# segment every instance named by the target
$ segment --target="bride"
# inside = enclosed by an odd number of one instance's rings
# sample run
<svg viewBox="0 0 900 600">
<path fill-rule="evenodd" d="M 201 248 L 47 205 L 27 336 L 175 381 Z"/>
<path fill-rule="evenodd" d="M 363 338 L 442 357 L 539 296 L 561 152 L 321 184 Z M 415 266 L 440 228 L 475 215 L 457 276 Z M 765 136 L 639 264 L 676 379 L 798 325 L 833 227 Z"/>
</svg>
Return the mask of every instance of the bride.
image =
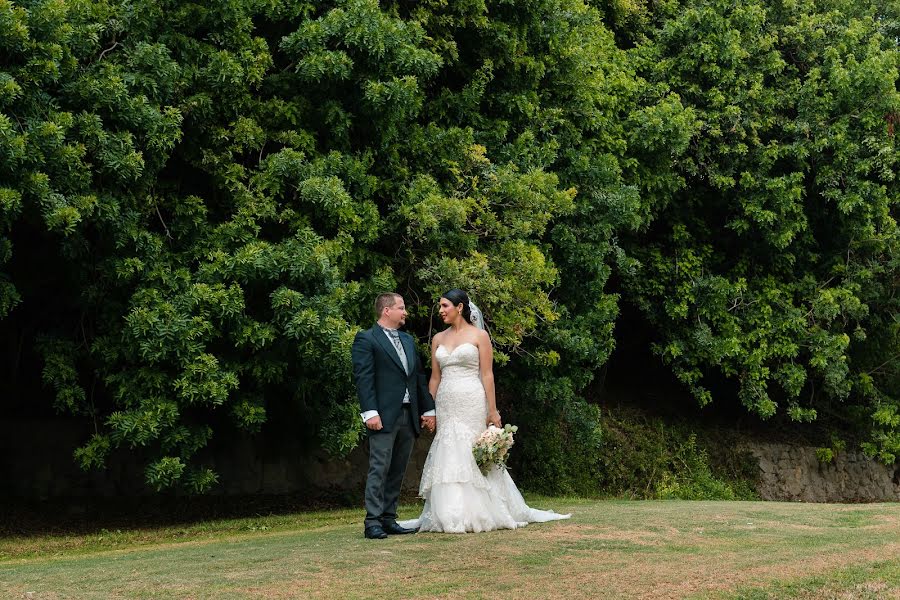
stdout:
<svg viewBox="0 0 900 600">
<path fill-rule="evenodd" d="M 490 423 L 501 427 L 501 417 L 496 407 L 490 338 L 487 332 L 472 324 L 472 312 L 467 293 L 454 288 L 440 298 L 439 314 L 448 328 L 434 336 L 432 343 L 432 374 L 429 384 L 429 391 L 435 399 L 437 430 L 424 466 L 419 493 L 426 501 L 420 518 L 399 523 L 404 527 L 418 527 L 420 531 L 459 533 L 518 528 L 530 523 L 564 519 L 571 516 L 529 508 L 505 468 L 493 467 L 486 476 L 481 473 L 472 452 L 474 442 Z"/>
</svg>

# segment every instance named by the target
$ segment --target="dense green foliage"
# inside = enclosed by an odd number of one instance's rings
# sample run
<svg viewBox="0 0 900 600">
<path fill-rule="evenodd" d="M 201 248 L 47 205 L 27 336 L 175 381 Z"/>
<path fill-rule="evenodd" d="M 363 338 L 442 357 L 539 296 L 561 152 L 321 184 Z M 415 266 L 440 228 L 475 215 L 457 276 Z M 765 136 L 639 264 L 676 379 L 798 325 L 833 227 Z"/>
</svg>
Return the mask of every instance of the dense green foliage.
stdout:
<svg viewBox="0 0 900 600">
<path fill-rule="evenodd" d="M 900 406 L 897 395 L 900 306 L 898 302 L 898 260 L 900 256 L 898 154 L 893 128 L 899 115 L 897 15 L 849 2 L 744 3 L 738 5 L 714 1 L 693 4 L 669 18 L 653 35 L 655 42 L 638 48 L 644 75 L 676 93 L 696 111 L 697 134 L 675 168 L 686 182 L 680 191 L 660 197 L 652 224 L 632 253 L 643 264 L 624 288 L 662 334 L 657 351 L 703 405 L 714 399 L 703 382 L 711 369 L 737 382 L 740 403 L 763 419 L 785 410 L 793 421 L 813 421 L 820 413 L 865 414 L 873 426 L 873 440 L 864 447 L 889 463 L 900 456 Z"/>
<path fill-rule="evenodd" d="M 825 413 L 866 435 L 865 449 L 888 463 L 900 456 L 900 274 L 896 126 L 900 127 L 898 15 L 894 7 L 846 1 L 736 4 L 710 0 L 640 4 L 557 0 L 460 2 L 235 0 L 213 3 L 94 0 L 0 1 L 0 318 L 38 331 L 44 378 L 60 411 L 92 419 L 97 433 L 74 453 L 83 467 L 103 467 L 112 451 L 136 452 L 145 462 L 148 485 L 206 491 L 218 478 L 202 459 L 211 438 L 263 430 L 273 409 L 290 404 L 303 419 L 296 427 L 332 453 L 347 452 L 362 434 L 350 378 L 349 346 L 356 331 L 371 322 L 371 300 L 378 291 L 396 289 L 414 310 L 410 325 L 427 353 L 436 297 L 450 286 L 468 289 L 485 314 L 497 347 L 500 409 L 523 431 L 515 465 L 528 486 L 546 491 L 595 492 L 610 474 L 598 408 L 583 396 L 615 347 L 620 301 L 632 303 L 655 332 L 658 354 L 701 403 L 738 401 L 764 419 L 782 411 L 801 423 Z M 715 396 L 704 379 L 718 376 L 734 382 L 738 393 Z M 702 472 L 705 458 L 684 444 L 684 455 Z"/>
</svg>

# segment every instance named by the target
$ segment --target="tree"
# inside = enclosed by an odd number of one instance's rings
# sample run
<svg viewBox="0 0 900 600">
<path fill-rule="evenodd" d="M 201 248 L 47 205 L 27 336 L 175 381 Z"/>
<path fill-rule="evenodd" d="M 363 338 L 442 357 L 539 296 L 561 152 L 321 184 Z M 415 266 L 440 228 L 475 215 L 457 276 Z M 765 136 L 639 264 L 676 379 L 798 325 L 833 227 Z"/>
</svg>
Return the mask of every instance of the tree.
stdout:
<svg viewBox="0 0 900 600">
<path fill-rule="evenodd" d="M 548 293 L 558 277 L 543 238 L 554 219 L 572 210 L 574 194 L 539 162 L 523 158 L 543 152 L 541 144 L 516 131 L 501 135 L 481 112 L 479 87 L 492 79 L 490 65 L 481 60 L 474 69 L 458 56 L 456 39 L 427 35 L 428 18 L 371 1 L 261 4 L 236 0 L 211 6 L 191 3 L 32 3 L 3 6 L 21 37 L 3 42 L 14 51 L 3 67 L 20 87 L 40 56 L 57 54 L 56 73 L 3 107 L 16 144 L 39 144 L 34 115 L 58 110 L 63 127 L 50 133 L 77 158 L 78 176 L 65 164 L 43 178 L 46 198 L 24 196 L 27 169 L 17 165 L 4 174 L 3 183 L 22 197 L 20 213 L 10 213 L 6 228 L 22 254 L 11 279 L 26 290 L 35 265 L 66 281 L 66 293 L 54 299 L 43 289 L 22 295 L 24 303 L 52 305 L 53 319 L 41 324 L 45 382 L 55 389 L 59 409 L 94 419 L 97 434 L 75 454 L 84 467 L 101 467 L 112 450 L 127 449 L 146 460 L 146 481 L 157 489 L 180 486 L 199 493 L 218 480 L 202 455 L 213 436 L 258 431 L 278 405 L 295 404 L 325 449 L 342 452 L 356 445 L 361 431 L 350 381 L 349 346 L 356 331 L 371 319 L 367 308 L 374 294 L 389 288 L 423 299 L 450 285 L 469 285 L 490 316 L 501 359 L 520 348 L 540 323 L 557 317 Z M 459 15 L 459 36 L 486 19 L 484 6 Z M 28 244 L 35 230 L 61 254 L 39 257 Z M 418 332 L 425 337 L 430 326 L 426 300 Z M 48 163 L 34 151 L 21 151 L 37 165 Z M 562 17 L 557 3 L 541 9 Z M 511 95 L 506 111 L 522 99 Z"/>
<path fill-rule="evenodd" d="M 703 406 L 714 399 L 704 382 L 713 370 L 736 382 L 741 404 L 764 419 L 784 410 L 796 422 L 812 421 L 822 412 L 834 414 L 839 422 L 860 423 L 853 417 L 862 410 L 876 442 L 865 444 L 867 451 L 890 463 L 898 457 L 897 380 L 898 369 L 897 266 L 898 154 L 892 124 L 899 107 L 896 19 L 870 5 L 844 2 L 779 4 L 688 2 L 638 47 L 642 75 L 677 94 L 697 116 L 699 126 L 674 168 L 686 183 L 674 193 L 645 191 L 644 202 L 658 207 L 647 230 L 627 247 L 642 265 L 627 282 L 627 293 L 661 334 L 656 350 Z"/>
<path fill-rule="evenodd" d="M 584 397 L 615 346 L 620 297 L 637 306 L 658 335 L 657 352 L 703 404 L 713 400 L 705 381 L 716 372 L 736 382 L 743 405 L 764 418 L 783 408 L 801 422 L 828 410 L 846 420 L 869 419 L 867 451 L 889 461 L 897 456 L 900 421 L 898 370 L 896 124 L 898 120 L 896 9 L 843 2 L 733 5 L 714 0 L 649 4 L 543 0 L 528 3 L 346 0 L 319 2 L 228 0 L 220 3 L 0 0 L 0 315 L 5 325 L 38 331 L 44 377 L 59 410 L 93 421 L 96 434 L 74 453 L 84 467 L 103 467 L 112 452 L 135 452 L 146 466 L 145 479 L 155 489 L 209 490 L 218 480 L 205 451 L 214 438 L 229 439 L 301 415 L 313 446 L 340 454 L 354 447 L 363 433 L 352 388 L 349 349 L 354 333 L 371 322 L 370 301 L 380 291 L 397 290 L 416 308 L 411 326 L 424 351 L 434 326 L 432 304 L 447 287 L 466 287 L 484 311 L 496 345 L 501 407 L 523 432 L 516 467 L 532 489 L 589 493 L 598 487 L 602 438 L 598 408 Z"/>
</svg>

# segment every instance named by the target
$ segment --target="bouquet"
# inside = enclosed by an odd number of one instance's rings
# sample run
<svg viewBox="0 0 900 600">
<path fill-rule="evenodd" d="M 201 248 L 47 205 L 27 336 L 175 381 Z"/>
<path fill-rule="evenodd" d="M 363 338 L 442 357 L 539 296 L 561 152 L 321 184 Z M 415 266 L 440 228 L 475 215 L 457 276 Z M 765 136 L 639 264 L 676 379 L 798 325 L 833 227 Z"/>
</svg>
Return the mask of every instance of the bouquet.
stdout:
<svg viewBox="0 0 900 600">
<path fill-rule="evenodd" d="M 502 429 L 490 424 L 487 430 L 483 432 L 475 442 L 473 448 L 473 453 L 476 462 L 483 474 L 487 475 L 492 466 L 496 465 L 506 468 L 506 460 L 510 449 L 514 443 L 513 434 L 518 430 L 517 426 L 507 424 Z"/>
</svg>

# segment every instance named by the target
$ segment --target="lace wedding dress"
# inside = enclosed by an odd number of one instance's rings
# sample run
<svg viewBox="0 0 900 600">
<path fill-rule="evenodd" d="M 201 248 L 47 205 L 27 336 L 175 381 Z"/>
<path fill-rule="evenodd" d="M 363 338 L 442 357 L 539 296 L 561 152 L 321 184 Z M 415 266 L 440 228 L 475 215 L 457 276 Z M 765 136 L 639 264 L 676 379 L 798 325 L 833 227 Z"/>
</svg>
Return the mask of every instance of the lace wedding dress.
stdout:
<svg viewBox="0 0 900 600">
<path fill-rule="evenodd" d="M 569 518 L 570 516 L 528 507 L 507 471 L 495 466 L 486 476 L 482 474 L 474 459 L 472 448 L 475 441 L 486 428 L 487 402 L 480 375 L 478 348 L 470 343 L 463 343 L 450 352 L 443 345 L 437 348 L 435 356 L 441 368 L 441 381 L 435 398 L 437 430 L 424 466 L 419 493 L 426 500 L 420 519 L 400 522 L 403 527 L 419 527 L 420 531 L 457 533 L 486 531 L 498 529 L 514 529 L 530 522 L 543 522 Z"/>
</svg>

